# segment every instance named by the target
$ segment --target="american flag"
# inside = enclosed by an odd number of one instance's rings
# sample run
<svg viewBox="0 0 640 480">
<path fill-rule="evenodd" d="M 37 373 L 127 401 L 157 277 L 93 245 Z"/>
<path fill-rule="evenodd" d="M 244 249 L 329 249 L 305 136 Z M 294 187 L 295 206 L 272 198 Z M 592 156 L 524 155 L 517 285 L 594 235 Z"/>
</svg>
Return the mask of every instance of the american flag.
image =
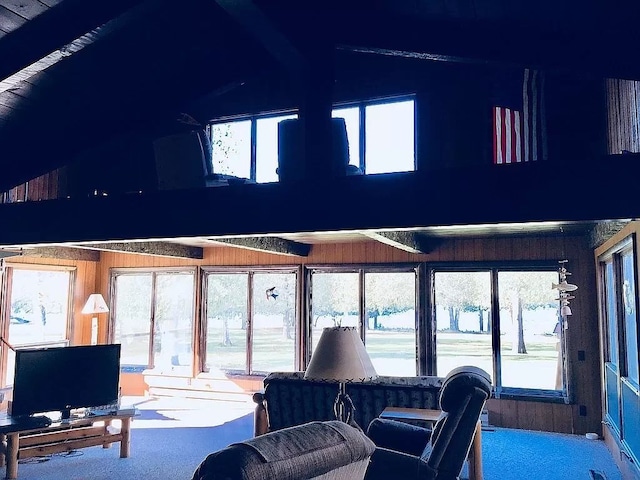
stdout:
<svg viewBox="0 0 640 480">
<path fill-rule="evenodd" d="M 518 89 L 518 94 L 508 99 L 503 99 L 500 105 L 493 107 L 493 160 L 494 164 L 502 164 L 535 161 L 546 159 L 547 155 L 546 138 L 546 121 L 544 107 L 544 74 L 535 70 L 524 69 L 521 79 L 521 89 Z"/>
</svg>

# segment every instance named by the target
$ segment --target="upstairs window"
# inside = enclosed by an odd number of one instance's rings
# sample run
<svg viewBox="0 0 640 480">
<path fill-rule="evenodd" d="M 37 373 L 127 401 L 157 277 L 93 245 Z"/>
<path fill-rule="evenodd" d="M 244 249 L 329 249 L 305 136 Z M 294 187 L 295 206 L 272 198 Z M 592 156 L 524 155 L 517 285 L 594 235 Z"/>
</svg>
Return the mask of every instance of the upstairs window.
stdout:
<svg viewBox="0 0 640 480">
<path fill-rule="evenodd" d="M 345 118 L 349 147 L 349 163 L 359 168 L 363 174 L 372 174 L 415 171 L 415 102 L 413 98 L 405 97 L 398 99 L 389 99 L 360 103 L 337 107 L 331 112 L 334 118 Z M 210 131 L 213 153 L 213 163 L 214 173 L 246 178 L 259 183 L 278 182 L 278 123 L 283 120 L 297 118 L 297 114 L 282 115 L 253 116 L 239 120 L 210 124 Z"/>
</svg>

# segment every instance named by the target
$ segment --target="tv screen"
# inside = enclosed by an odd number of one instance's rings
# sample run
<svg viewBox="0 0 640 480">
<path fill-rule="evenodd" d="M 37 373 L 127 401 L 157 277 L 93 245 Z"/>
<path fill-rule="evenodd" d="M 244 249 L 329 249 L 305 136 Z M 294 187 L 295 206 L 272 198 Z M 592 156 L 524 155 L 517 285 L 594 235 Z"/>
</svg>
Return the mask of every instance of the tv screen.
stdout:
<svg viewBox="0 0 640 480">
<path fill-rule="evenodd" d="M 68 415 L 70 409 L 101 406 L 114 403 L 118 400 L 121 344 L 101 344 L 103 345 L 59 347 L 36 349 L 20 349 L 16 351 L 12 407 L 11 416 L 24 416 L 53 411 L 60 411 Z"/>
</svg>

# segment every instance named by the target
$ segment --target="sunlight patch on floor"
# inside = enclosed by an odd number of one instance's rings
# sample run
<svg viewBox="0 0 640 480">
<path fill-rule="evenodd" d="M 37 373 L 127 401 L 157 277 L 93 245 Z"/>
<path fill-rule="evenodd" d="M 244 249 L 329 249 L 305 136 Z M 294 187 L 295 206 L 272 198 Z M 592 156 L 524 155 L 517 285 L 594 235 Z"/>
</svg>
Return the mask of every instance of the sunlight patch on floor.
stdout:
<svg viewBox="0 0 640 480">
<path fill-rule="evenodd" d="M 156 397 L 148 396 L 132 397 L 123 397 L 121 404 L 136 406 L 140 414 L 134 418 L 131 428 L 165 428 L 218 426 L 255 412 L 255 405 L 252 401 L 238 402 L 170 397 Z"/>
</svg>

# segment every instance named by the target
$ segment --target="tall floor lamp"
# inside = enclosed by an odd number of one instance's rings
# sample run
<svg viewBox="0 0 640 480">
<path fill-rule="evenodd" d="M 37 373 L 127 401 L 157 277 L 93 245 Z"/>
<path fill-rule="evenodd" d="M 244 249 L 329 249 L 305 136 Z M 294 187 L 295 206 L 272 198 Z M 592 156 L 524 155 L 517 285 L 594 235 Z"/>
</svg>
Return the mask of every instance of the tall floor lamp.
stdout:
<svg viewBox="0 0 640 480">
<path fill-rule="evenodd" d="M 82 310 L 82 314 L 92 314 L 91 333 L 91 345 L 97 345 L 98 327 L 98 314 L 104 313 L 108 313 L 109 311 L 108 307 L 102 295 L 98 293 L 96 293 L 89 296 Z"/>
<path fill-rule="evenodd" d="M 353 403 L 346 391 L 346 384 L 361 382 L 376 379 L 378 376 L 363 343 L 358 334 L 356 327 L 332 327 L 324 329 L 312 356 L 311 360 L 305 373 L 305 379 L 339 383 L 339 391 L 334 403 L 334 413 L 337 419 L 347 423 L 352 423 L 354 408 Z"/>
</svg>

